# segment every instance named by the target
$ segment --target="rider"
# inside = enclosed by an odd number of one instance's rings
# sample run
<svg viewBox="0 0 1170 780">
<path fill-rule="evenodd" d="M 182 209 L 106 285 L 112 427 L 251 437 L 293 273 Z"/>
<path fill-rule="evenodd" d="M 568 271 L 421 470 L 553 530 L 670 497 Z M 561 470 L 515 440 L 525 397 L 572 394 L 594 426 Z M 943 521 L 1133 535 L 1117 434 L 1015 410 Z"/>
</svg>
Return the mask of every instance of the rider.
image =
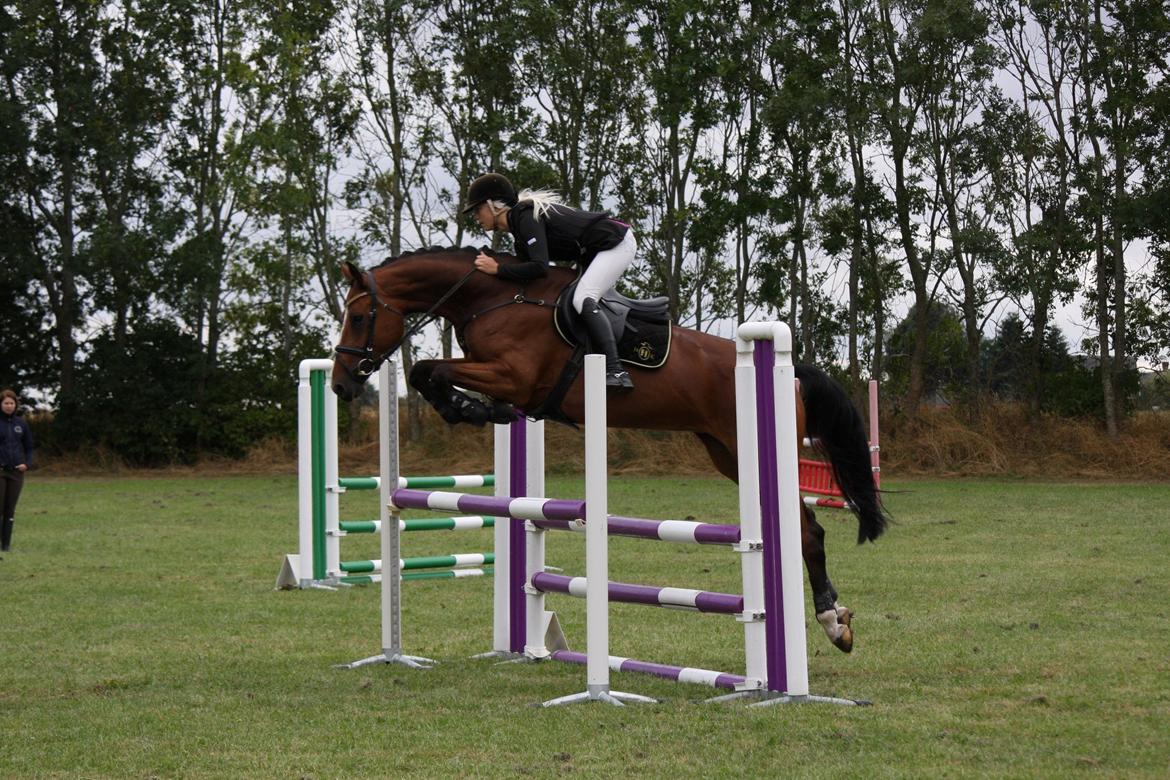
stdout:
<svg viewBox="0 0 1170 780">
<path fill-rule="evenodd" d="M 469 187 L 463 214 L 471 213 L 485 231 L 506 230 L 512 234 L 519 263 L 501 265 L 487 253 L 480 253 L 474 262 L 477 269 L 505 280 L 523 282 L 547 276 L 551 253 L 559 259 L 573 259 L 584 268 L 572 300 L 573 307 L 581 315 L 595 348 L 600 348 L 606 358 L 606 385 L 611 391 L 628 392 L 634 389 L 633 381 L 618 359 L 615 338 L 608 319 L 599 309 L 598 302 L 635 259 L 636 243 L 631 226 L 609 217 L 608 213 L 583 211 L 565 205 L 550 191 L 525 189 L 518 194 L 511 182 L 499 173 L 487 173 L 474 180 Z"/>
</svg>

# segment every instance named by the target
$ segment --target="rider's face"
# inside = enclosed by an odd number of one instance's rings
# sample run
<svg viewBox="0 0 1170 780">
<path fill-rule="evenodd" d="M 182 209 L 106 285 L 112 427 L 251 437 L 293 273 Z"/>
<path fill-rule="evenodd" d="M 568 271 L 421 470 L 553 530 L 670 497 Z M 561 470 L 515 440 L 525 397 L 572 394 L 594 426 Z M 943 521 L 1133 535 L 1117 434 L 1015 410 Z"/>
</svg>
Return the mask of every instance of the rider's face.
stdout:
<svg viewBox="0 0 1170 780">
<path fill-rule="evenodd" d="M 496 229 L 496 216 L 491 207 L 487 202 L 483 202 L 478 206 L 474 212 L 475 219 L 484 231 L 489 232 Z"/>
</svg>

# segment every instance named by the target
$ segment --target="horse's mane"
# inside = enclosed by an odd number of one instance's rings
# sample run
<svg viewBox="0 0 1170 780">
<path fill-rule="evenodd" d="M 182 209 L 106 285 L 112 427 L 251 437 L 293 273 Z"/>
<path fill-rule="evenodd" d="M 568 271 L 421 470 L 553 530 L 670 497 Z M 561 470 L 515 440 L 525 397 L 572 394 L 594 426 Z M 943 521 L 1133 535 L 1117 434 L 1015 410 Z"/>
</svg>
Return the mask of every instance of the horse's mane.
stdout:
<svg viewBox="0 0 1170 780">
<path fill-rule="evenodd" d="M 476 255 L 482 251 L 502 262 L 511 262 L 516 258 L 509 254 L 486 247 L 480 248 L 468 246 L 456 247 L 433 246 L 414 250 L 407 251 L 397 256 L 388 258 L 379 264 L 378 268 L 384 267 L 398 261 L 409 258 L 418 259 L 429 255 L 442 254 Z M 452 259 L 467 259 L 462 257 Z"/>
</svg>

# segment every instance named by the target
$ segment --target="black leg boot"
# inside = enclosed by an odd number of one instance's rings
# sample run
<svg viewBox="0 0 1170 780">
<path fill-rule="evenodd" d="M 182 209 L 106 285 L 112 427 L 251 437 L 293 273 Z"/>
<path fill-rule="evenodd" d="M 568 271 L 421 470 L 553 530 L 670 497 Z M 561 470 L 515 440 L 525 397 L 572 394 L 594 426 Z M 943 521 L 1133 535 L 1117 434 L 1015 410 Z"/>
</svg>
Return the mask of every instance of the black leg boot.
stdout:
<svg viewBox="0 0 1170 780">
<path fill-rule="evenodd" d="M 629 374 L 619 362 L 615 340 L 609 321 L 599 309 L 595 299 L 585 298 L 582 307 L 582 318 L 589 334 L 593 349 L 605 355 L 606 359 L 606 386 L 611 392 L 626 393 L 634 390 L 634 385 Z"/>
<path fill-rule="evenodd" d="M 12 538 L 14 523 L 14 519 L 9 518 L 3 520 L 0 526 L 0 551 L 9 552 Z"/>
</svg>

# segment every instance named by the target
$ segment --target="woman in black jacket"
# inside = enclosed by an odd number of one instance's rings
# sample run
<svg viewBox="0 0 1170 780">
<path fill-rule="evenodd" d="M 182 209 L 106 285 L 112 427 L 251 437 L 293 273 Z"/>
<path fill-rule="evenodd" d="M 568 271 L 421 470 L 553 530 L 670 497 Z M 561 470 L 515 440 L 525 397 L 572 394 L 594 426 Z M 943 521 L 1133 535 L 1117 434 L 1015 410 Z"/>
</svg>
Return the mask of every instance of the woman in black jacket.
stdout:
<svg viewBox="0 0 1170 780">
<path fill-rule="evenodd" d="M 513 234 L 516 255 L 522 262 L 501 266 L 490 256 L 482 252 L 475 261 L 476 269 L 506 280 L 522 282 L 547 275 L 550 259 L 575 262 L 584 268 L 573 297 L 573 308 L 580 313 L 593 343 L 606 356 L 606 385 L 611 391 L 626 392 L 633 390 L 633 382 L 618 360 L 615 338 L 608 320 L 597 306 L 602 295 L 612 289 L 621 275 L 635 261 L 636 243 L 631 226 L 611 218 L 607 212 L 590 212 L 572 208 L 561 203 L 553 192 L 525 190 L 518 193 L 507 178 L 497 173 L 487 173 L 471 183 L 463 213 L 471 213 L 485 231 L 502 230 Z"/>
<path fill-rule="evenodd" d="M 0 551 L 9 552 L 13 533 L 15 508 L 23 486 L 24 476 L 32 461 L 32 438 L 26 421 L 17 414 L 18 398 L 14 391 L 6 389 L 0 392 Z"/>
</svg>

